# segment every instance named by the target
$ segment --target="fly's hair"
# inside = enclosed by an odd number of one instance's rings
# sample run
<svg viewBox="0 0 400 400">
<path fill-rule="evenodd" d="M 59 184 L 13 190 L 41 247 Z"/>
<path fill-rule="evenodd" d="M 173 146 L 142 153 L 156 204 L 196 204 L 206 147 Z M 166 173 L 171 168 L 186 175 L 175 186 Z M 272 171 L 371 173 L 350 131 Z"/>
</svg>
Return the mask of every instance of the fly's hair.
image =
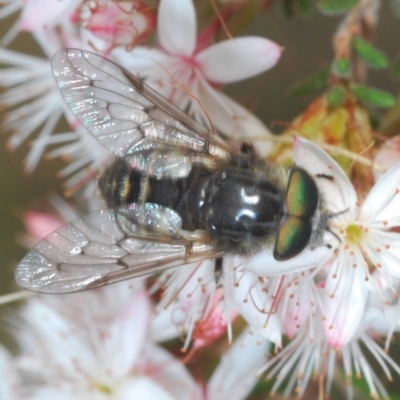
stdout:
<svg viewBox="0 0 400 400">
<path fill-rule="evenodd" d="M 314 231 L 310 241 L 310 245 L 324 245 L 322 238 L 324 232 L 328 232 L 334 236 L 340 244 L 342 241 L 337 233 L 332 230 L 330 224 L 331 220 L 347 212 L 349 208 L 333 213 L 329 211 L 325 204 L 326 202 L 323 196 L 319 190 L 319 204 L 316 213 L 315 217 L 313 219 L 315 225 L 313 229 Z M 334 182 L 335 180 L 334 176 L 326 174 L 320 173 L 315 175 L 316 178 L 325 179 L 329 181 Z M 331 248 L 331 245 L 327 244 L 326 247 Z"/>
</svg>

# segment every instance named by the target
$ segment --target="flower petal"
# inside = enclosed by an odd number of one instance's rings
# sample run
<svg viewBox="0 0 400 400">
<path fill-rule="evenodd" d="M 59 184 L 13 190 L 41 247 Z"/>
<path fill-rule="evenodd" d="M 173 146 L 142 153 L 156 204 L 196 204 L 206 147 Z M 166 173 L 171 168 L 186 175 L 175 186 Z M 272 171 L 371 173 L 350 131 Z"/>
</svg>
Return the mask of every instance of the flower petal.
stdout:
<svg viewBox="0 0 400 400">
<path fill-rule="evenodd" d="M 109 369 L 120 376 L 125 376 L 134 366 L 141 351 L 147 335 L 150 312 L 150 306 L 148 297 L 142 292 L 138 292 L 133 296 L 122 310 L 120 310 L 107 333 L 104 343 L 104 349 L 106 360 L 104 360 L 107 364 Z"/>
<path fill-rule="evenodd" d="M 209 85 L 207 81 L 202 80 L 201 84 L 198 89 L 198 98 L 206 110 L 208 116 L 217 130 L 231 138 L 242 141 L 246 140 L 251 141 L 258 154 L 262 157 L 270 153 L 273 146 L 273 142 L 269 140 L 271 134 L 267 127 L 253 114 L 248 110 L 228 97 L 224 94 L 216 90 Z"/>
<path fill-rule="evenodd" d="M 332 212 L 340 212 L 350 208 L 350 214 L 357 204 L 357 195 L 351 183 L 341 167 L 321 148 L 317 145 L 305 139 L 294 136 L 293 158 L 295 163 L 309 172 L 315 179 L 323 198 L 326 209 Z"/>
<path fill-rule="evenodd" d="M 175 400 L 200 399 L 199 391 L 199 387 L 195 382 L 192 376 L 181 361 L 174 357 L 166 350 L 158 346 L 148 345 L 146 348 L 146 361 L 150 366 L 149 371 L 151 378 L 169 393 L 170 393 Z"/>
<path fill-rule="evenodd" d="M 382 303 L 382 307 L 377 307 L 369 306 L 366 308 L 360 328 L 361 331 L 367 331 L 373 335 L 385 336 L 389 333 L 395 331 L 399 331 L 400 326 L 399 313 L 399 305 L 389 306 Z"/>
<path fill-rule="evenodd" d="M 191 56 L 195 50 L 197 29 L 195 9 L 192 0 L 161 0 L 160 2 L 158 14 L 158 39 L 161 46 L 165 51 L 171 54 L 185 56 Z"/>
<path fill-rule="evenodd" d="M 43 384 L 35 386 L 34 393 L 30 393 L 28 398 L 25 395 L 25 399 L 34 400 L 48 400 L 52 399 L 63 400 L 71 400 L 71 398 L 78 400 L 83 400 L 89 398 L 93 395 L 93 390 L 89 394 L 85 391 L 83 391 L 80 387 L 77 394 L 76 386 L 74 389 L 76 390 L 71 390 L 71 386 L 68 385 L 63 382 L 58 381 L 56 387 L 50 387 Z M 17 398 L 21 400 L 21 397 Z"/>
<path fill-rule="evenodd" d="M 165 390 L 154 381 L 144 377 L 138 378 L 133 378 L 128 381 L 125 381 L 119 389 L 116 397 L 119 400 L 146 399 L 169 400 L 174 400 L 174 397 Z"/>
<path fill-rule="evenodd" d="M 53 26 L 60 22 L 64 18 L 68 18 L 68 14 L 73 12 L 80 2 L 80 0 L 61 1 L 57 0 L 31 0 L 24 2 L 26 3 L 23 9 L 20 19 L 20 26 L 23 31 L 33 31 L 39 29 L 48 28 L 49 26 Z"/>
<path fill-rule="evenodd" d="M 383 274 L 383 275 L 390 285 L 397 285 L 397 281 L 400 276 L 400 243 L 399 232 L 377 231 L 370 233 L 370 240 L 363 245 L 363 250 L 367 254 L 371 263 L 378 267 L 378 272 Z"/>
<path fill-rule="evenodd" d="M 311 281 L 305 284 L 301 283 L 294 288 L 293 290 L 292 285 L 284 290 L 284 297 L 281 302 L 285 305 L 283 313 L 281 310 L 281 319 L 285 334 L 290 338 L 294 337 L 298 333 L 299 329 L 306 324 L 308 319 L 313 311 L 311 308 L 311 304 L 316 304 L 312 295 L 314 291 L 313 289 L 314 281 Z M 303 278 L 307 279 L 307 275 L 286 275 L 283 282 L 288 286 L 287 282 L 295 282 L 297 283 Z"/>
<path fill-rule="evenodd" d="M 85 359 L 85 373 L 92 373 L 97 371 L 97 363 L 94 355 L 88 347 L 87 337 L 92 332 L 85 332 L 87 336 L 83 334 L 82 329 L 67 318 L 58 310 L 53 308 L 51 304 L 52 300 L 47 296 L 38 296 L 36 297 L 31 297 L 22 310 L 22 315 L 27 327 L 23 330 L 18 331 L 17 339 L 21 348 L 25 350 L 22 356 L 24 359 L 24 366 L 33 371 L 38 372 L 47 369 L 49 365 L 57 365 L 59 369 L 66 376 L 73 377 L 76 373 L 76 360 Z"/>
<path fill-rule="evenodd" d="M 122 65 L 130 71 L 140 77 L 145 79 L 145 83 L 162 95 L 167 98 L 171 95 L 172 89 L 176 86 L 169 73 L 171 70 L 171 66 L 176 60 L 176 58 L 167 54 L 159 49 L 136 46 L 133 51 L 128 53 L 124 49 L 116 48 L 112 53 L 115 59 Z"/>
<path fill-rule="evenodd" d="M 252 272 L 258 276 L 264 277 L 283 274 L 300 272 L 317 266 L 324 265 L 327 260 L 332 256 L 332 249 L 322 246 L 321 246 L 312 250 L 310 249 L 306 249 L 296 256 L 286 261 L 278 261 L 273 258 L 271 251 L 263 251 L 248 259 L 245 263 L 245 269 Z"/>
<path fill-rule="evenodd" d="M 392 227 L 400 225 L 400 209 L 399 205 L 400 197 L 400 163 L 397 163 L 378 180 L 368 194 L 360 209 L 360 219 L 371 220 L 375 222 L 383 222 L 386 224 L 381 226 L 382 229 L 389 229 Z"/>
<path fill-rule="evenodd" d="M 236 339 L 234 343 L 222 357 L 208 384 L 207 397 L 208 400 L 218 400 L 222 399 L 237 400 L 245 399 L 256 383 L 257 383 L 256 374 L 259 369 L 265 362 L 270 344 L 267 340 L 259 340 L 255 335 L 245 331 Z"/>
<path fill-rule="evenodd" d="M 166 309 L 161 310 L 151 321 L 149 328 L 150 338 L 156 342 L 161 342 L 173 339 L 178 336 L 178 331 L 176 326 L 173 322 L 177 312 L 176 307 L 171 306 Z"/>
<path fill-rule="evenodd" d="M 331 274 L 328 275 L 325 285 L 323 300 L 323 308 L 326 319 L 323 325 L 325 335 L 329 345 L 335 350 L 340 349 L 350 341 L 358 330 L 364 314 L 369 292 L 368 284 L 365 280 L 365 272 L 363 269 L 363 262 L 359 262 L 357 268 L 351 268 L 349 257 L 345 256 L 336 258 L 329 270 L 336 270 L 336 263 L 341 263 L 346 266 L 338 276 Z"/>
<path fill-rule="evenodd" d="M 240 37 L 233 39 L 224 41 L 213 45 L 207 48 L 196 55 L 196 59 L 201 65 L 201 70 L 209 81 L 220 83 L 227 83 L 249 78 L 261 73 L 273 67 L 279 59 L 282 51 L 282 48 L 272 41 L 261 37 Z"/>
<path fill-rule="evenodd" d="M 158 49 L 141 46 L 137 46 L 130 52 L 126 52 L 126 49 L 116 48 L 112 51 L 113 58 L 131 72 L 137 74 L 141 77 L 147 78 L 150 75 L 154 80 L 169 76 L 167 72 L 169 67 L 171 56 Z"/>
</svg>

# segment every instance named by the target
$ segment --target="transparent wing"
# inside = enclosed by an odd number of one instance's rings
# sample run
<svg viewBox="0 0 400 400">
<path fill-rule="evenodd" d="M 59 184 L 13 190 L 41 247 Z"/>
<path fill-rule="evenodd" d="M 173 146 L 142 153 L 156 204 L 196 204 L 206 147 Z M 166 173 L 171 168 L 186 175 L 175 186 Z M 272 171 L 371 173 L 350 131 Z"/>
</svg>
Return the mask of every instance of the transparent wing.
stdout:
<svg viewBox="0 0 400 400">
<path fill-rule="evenodd" d="M 169 145 L 219 157 L 223 159 L 229 159 L 231 151 L 223 141 L 172 104 L 162 96 L 144 84 L 141 80 L 119 65 L 96 54 L 87 51 L 75 49 L 64 49 L 55 54 L 52 61 L 53 73 L 63 96 L 72 111 L 83 125 L 108 149 L 119 156 L 133 153 L 144 144 L 165 142 Z"/>
<path fill-rule="evenodd" d="M 159 232 L 153 233 L 149 231 L 141 234 L 142 227 L 134 234 L 127 233 L 127 226 L 132 233 L 134 224 L 122 214 L 110 209 L 96 211 L 63 226 L 56 230 L 41 241 L 25 256 L 16 269 L 15 276 L 18 285 L 28 290 L 44 293 L 56 294 L 77 292 L 135 277 L 139 277 L 200 260 L 218 257 L 221 253 L 202 243 L 176 237 L 172 239 Z"/>
</svg>

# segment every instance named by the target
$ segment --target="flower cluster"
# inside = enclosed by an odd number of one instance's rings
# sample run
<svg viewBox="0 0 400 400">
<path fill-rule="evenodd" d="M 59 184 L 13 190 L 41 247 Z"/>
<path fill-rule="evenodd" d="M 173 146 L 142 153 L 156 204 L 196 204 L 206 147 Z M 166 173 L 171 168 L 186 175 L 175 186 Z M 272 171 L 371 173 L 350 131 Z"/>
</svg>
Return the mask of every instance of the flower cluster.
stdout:
<svg viewBox="0 0 400 400">
<path fill-rule="evenodd" d="M 327 388 L 331 388 L 337 354 L 341 353 L 346 374 L 350 377 L 353 370 L 366 377 L 372 396 L 385 398 L 388 394 L 364 355 L 359 344 L 363 343 L 383 368 L 390 381 L 391 377 L 387 364 L 400 374 L 400 369 L 373 340 L 380 335 L 387 336 L 386 351 L 392 334 L 399 330 L 399 319 L 393 315 L 399 310 L 398 300 L 400 264 L 398 228 L 399 224 L 398 197 L 400 185 L 400 165 L 396 164 L 378 181 L 363 201 L 359 201 L 355 190 L 339 165 L 318 146 L 303 139 L 295 138 L 293 150 L 295 163 L 317 176 L 317 183 L 325 207 L 329 212 L 329 226 L 324 233 L 323 246 L 319 247 L 310 254 L 303 253 L 287 262 L 277 263 L 268 253 L 260 253 L 247 263 L 247 269 L 259 277 L 254 282 L 250 294 L 254 291 L 258 294 L 258 320 L 264 314 L 265 325 L 270 318 L 278 318 L 281 323 L 282 332 L 292 339 L 291 343 L 278 355 L 267 362 L 262 371 L 269 370 L 268 376 L 280 373 L 273 390 L 279 387 L 294 367 L 296 372 L 289 381 L 286 394 L 296 386 L 296 390 L 301 396 L 312 374 L 324 370 Z M 293 376 L 298 376 L 297 383 Z"/>
<path fill-rule="evenodd" d="M 272 41 L 259 37 L 243 37 L 212 44 L 212 32 L 197 35 L 195 10 L 192 1 L 162 1 L 158 10 L 157 23 L 157 41 L 155 47 L 139 46 L 155 29 L 156 11 L 142 1 L 95 1 L 51 2 L 51 6 L 44 7 L 40 0 L 18 3 L 22 11 L 14 29 L 5 36 L 11 40 L 17 29 L 31 32 L 49 59 L 28 56 L 0 47 L 0 62 L 9 67 L 0 71 L 1 81 L 9 88 L 0 98 L 0 102 L 7 113 L 4 129 L 12 132 L 8 145 L 11 150 L 21 145 L 37 129 L 41 129 L 27 158 L 25 167 L 28 172 L 34 169 L 47 147 L 56 145 L 60 147 L 49 153 L 50 157 L 64 156 L 72 160 L 69 166 L 62 172 L 62 176 L 70 176 L 66 186 L 74 190 L 94 177 L 107 160 L 108 152 L 82 129 L 64 102 L 54 81 L 49 60 L 59 48 L 74 47 L 97 51 L 121 63 L 132 72 L 146 78 L 146 83 L 154 87 L 166 97 L 198 120 L 209 121 L 224 134 L 241 138 L 268 135 L 269 131 L 253 114 L 218 90 L 224 84 L 248 78 L 267 70 L 275 65 L 281 55 L 281 48 Z M 66 117 L 73 131 L 53 135 L 54 128 L 62 116 Z M 3 5 L 3 15 L 18 11 L 17 4 Z M 260 149 L 265 154 L 267 141 L 263 140 Z M 87 199 L 93 194 L 93 190 L 87 190 Z"/>
<path fill-rule="evenodd" d="M 14 358 L 0 346 L 0 367 L 3 378 L 0 387 L 1 399 L 46 399 L 55 398 L 72 399 L 126 399 L 138 397 L 152 399 L 195 399 L 199 400 L 225 398 L 238 389 L 242 392 L 238 399 L 249 391 L 255 382 L 254 374 L 264 357 L 263 352 L 267 351 L 267 343 L 260 347 L 254 340 L 248 340 L 243 347 L 243 338 L 225 354 L 223 361 L 213 374 L 209 382 L 200 384 L 194 380 L 181 361 L 161 347 L 157 342 L 167 338 L 168 327 L 149 323 L 151 319 L 151 302 L 139 282 L 133 285 L 124 283 L 94 291 L 54 299 L 51 303 L 47 297 L 32 297 L 20 311 L 19 320 L 14 322 L 15 338 L 21 350 L 21 354 Z M 243 365 L 236 370 L 228 368 L 230 363 L 243 356 L 250 361 L 250 365 Z"/>
<path fill-rule="evenodd" d="M 393 334 L 400 330 L 399 305 L 400 275 L 400 166 L 396 149 L 389 145 L 382 149 L 375 160 L 389 169 L 384 173 L 374 175 L 365 168 L 357 176 L 371 175 L 376 181 L 372 188 L 350 180 L 340 165 L 319 145 L 293 135 L 293 164 L 315 180 L 318 194 L 316 210 L 311 216 L 295 215 L 301 228 L 310 225 L 310 240 L 305 249 L 287 260 L 277 260 L 270 243 L 254 254 L 242 255 L 226 254 L 218 275 L 215 253 L 177 268 L 172 267 L 151 278 L 139 278 L 81 293 L 55 297 L 40 295 L 28 299 L 11 321 L 13 335 L 19 351 L 15 356 L 0 346 L 0 400 L 69 399 L 121 400 L 133 398 L 210 400 L 217 399 L 241 400 L 247 397 L 261 377 L 277 379 L 268 387 L 271 393 L 305 395 L 312 378 L 317 378 L 320 393 L 329 393 L 337 380 L 337 367 L 344 371 L 348 399 L 353 397 L 351 379 L 353 374 L 365 377 L 372 398 L 388 398 L 388 391 L 370 360 L 374 358 L 388 380 L 392 379 L 390 368 L 400 375 L 400 368 L 387 353 Z M 280 159 L 287 150 L 287 142 L 273 148 L 274 137 L 255 115 L 222 92 L 222 86 L 258 75 L 270 69 L 278 62 L 283 48 L 264 37 L 246 36 L 217 41 L 224 16 L 232 15 L 235 5 L 224 1 L 223 11 L 198 32 L 196 11 L 192 0 L 161 0 L 157 3 L 140 0 L 76 0 L 70 1 L 4 0 L 0 9 L 0 19 L 18 13 L 15 23 L 4 36 L 0 47 L 1 83 L 8 89 L 0 94 L 0 103 L 4 112 L 3 128 L 11 133 L 7 146 L 13 151 L 38 131 L 26 160 L 25 170 L 33 171 L 47 150 L 50 158 L 61 157 L 69 162 L 61 172 L 69 192 L 86 202 L 85 211 L 72 208 L 59 198 L 53 197 L 51 203 L 60 215 L 26 212 L 23 217 L 28 234 L 20 237 L 20 242 L 28 246 L 83 213 L 105 207 L 99 197 L 95 176 L 116 157 L 81 126 L 62 98 L 53 77 L 50 59 L 57 50 L 70 47 L 97 52 L 126 68 L 200 123 L 233 143 L 251 141 L 258 156 Z M 44 54 L 42 58 L 11 51 L 13 41 L 21 31 L 30 33 Z M 291 201 L 287 188 L 290 169 L 270 167 L 274 182 L 279 181 L 287 203 Z M 317 102 L 326 125 L 343 117 L 322 98 Z M 206 352 L 222 354 L 212 374 L 196 361 Z M 67 131 L 54 133 L 62 118 L 69 122 Z M 367 112 L 357 103 L 358 120 L 365 122 Z M 297 122 L 302 128 L 316 115 L 309 111 L 306 124 L 301 117 Z M 156 148 L 144 140 L 142 145 L 146 152 Z M 97 252 L 106 252 L 104 243 L 97 243 Z M 384 349 L 377 343 L 377 338 L 386 338 Z M 68 274 L 69 260 L 62 260 Z M 346 113 L 346 127 L 352 118 Z M 42 265 L 44 276 L 48 265 Z"/>
</svg>

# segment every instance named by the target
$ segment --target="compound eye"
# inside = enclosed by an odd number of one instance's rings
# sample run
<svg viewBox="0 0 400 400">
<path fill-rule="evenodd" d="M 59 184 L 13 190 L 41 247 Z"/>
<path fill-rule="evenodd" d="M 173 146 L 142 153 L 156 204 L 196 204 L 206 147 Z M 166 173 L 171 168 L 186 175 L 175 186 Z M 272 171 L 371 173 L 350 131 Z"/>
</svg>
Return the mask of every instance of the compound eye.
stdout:
<svg viewBox="0 0 400 400">
<path fill-rule="evenodd" d="M 312 233 L 311 221 L 299 218 L 295 216 L 287 216 L 283 223 L 281 224 L 276 241 L 273 255 L 276 260 L 283 261 L 293 258 L 307 247 Z"/>
<path fill-rule="evenodd" d="M 305 218 L 310 218 L 314 213 L 318 205 L 319 195 L 315 181 L 306 171 L 300 168 L 293 166 L 290 175 L 286 193 L 286 200 L 287 214 L 294 216 Z"/>
</svg>

